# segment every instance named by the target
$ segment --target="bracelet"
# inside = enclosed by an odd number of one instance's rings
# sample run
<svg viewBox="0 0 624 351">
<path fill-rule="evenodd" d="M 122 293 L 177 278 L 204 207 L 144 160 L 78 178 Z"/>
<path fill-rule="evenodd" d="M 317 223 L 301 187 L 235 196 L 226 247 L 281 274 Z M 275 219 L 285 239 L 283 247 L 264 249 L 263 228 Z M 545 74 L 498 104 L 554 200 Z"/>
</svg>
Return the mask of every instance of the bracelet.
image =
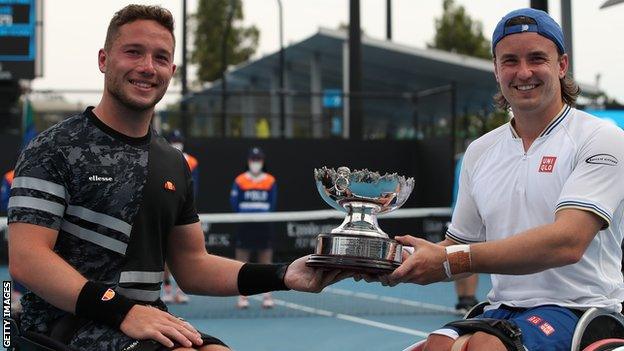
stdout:
<svg viewBox="0 0 624 351">
<path fill-rule="evenodd" d="M 447 278 L 452 279 L 453 277 L 463 273 L 467 273 L 471 271 L 471 262 L 470 245 L 452 245 L 446 247 L 446 260 L 443 265 Z"/>
<path fill-rule="evenodd" d="M 245 263 L 238 272 L 238 288 L 240 295 L 248 296 L 271 291 L 282 290 L 289 290 L 284 281 L 285 275 L 289 264 L 267 264 Z"/>
<path fill-rule="evenodd" d="M 94 321 L 100 322 L 114 327 L 118 329 L 125 317 L 130 310 L 136 303 L 102 284 L 90 281 L 88 281 L 83 287 L 79 295 L 76 303 L 75 312 L 77 316 L 84 317 Z"/>
</svg>

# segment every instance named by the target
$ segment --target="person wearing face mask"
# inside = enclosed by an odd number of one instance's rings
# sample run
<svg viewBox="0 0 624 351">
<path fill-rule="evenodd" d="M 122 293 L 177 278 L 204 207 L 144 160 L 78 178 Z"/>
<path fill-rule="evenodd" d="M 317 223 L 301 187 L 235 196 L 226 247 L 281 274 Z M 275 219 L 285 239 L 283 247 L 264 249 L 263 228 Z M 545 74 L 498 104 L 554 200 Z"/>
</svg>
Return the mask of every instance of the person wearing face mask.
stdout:
<svg viewBox="0 0 624 351">
<path fill-rule="evenodd" d="M 258 147 L 252 147 L 249 151 L 247 159 L 248 170 L 237 176 L 233 183 L 230 198 L 232 209 L 236 212 L 271 212 L 275 210 L 277 193 L 277 185 L 274 177 L 263 170 L 265 156 L 263 151 Z M 271 223 L 260 222 L 258 223 L 240 223 L 237 234 L 235 254 L 237 260 L 248 262 L 252 251 L 256 251 L 258 263 L 267 264 L 271 263 L 273 254 L 272 241 L 273 232 Z M 262 308 L 272 308 L 274 304 L 270 293 L 264 293 Z M 241 309 L 249 308 L 248 297 L 240 295 L 236 306 Z"/>
<path fill-rule="evenodd" d="M 193 193 L 195 198 L 198 198 L 198 184 L 199 180 L 198 163 L 197 159 L 184 151 L 184 145 L 185 139 L 183 133 L 177 129 L 173 129 L 166 138 L 170 145 L 182 153 L 190 170 L 193 183 Z M 178 287 L 174 287 L 171 280 L 171 275 L 168 267 L 165 263 L 163 282 L 163 287 L 161 297 L 162 301 L 168 304 L 184 304 L 189 302 L 189 297 Z"/>
</svg>

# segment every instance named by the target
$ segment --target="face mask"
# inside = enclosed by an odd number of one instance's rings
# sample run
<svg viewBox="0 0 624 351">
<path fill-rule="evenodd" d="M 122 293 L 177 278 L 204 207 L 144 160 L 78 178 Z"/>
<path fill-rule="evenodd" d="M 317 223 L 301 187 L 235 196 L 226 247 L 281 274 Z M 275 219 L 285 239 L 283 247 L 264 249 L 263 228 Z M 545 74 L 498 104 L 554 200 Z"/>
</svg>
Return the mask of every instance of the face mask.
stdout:
<svg viewBox="0 0 624 351">
<path fill-rule="evenodd" d="M 171 146 L 179 150 L 179 151 L 183 151 L 184 144 L 183 143 L 175 142 L 176 143 L 171 143 Z"/>
<path fill-rule="evenodd" d="M 259 174 L 262 170 L 263 166 L 263 162 L 257 161 L 251 161 L 248 163 L 249 171 L 253 174 Z"/>
</svg>

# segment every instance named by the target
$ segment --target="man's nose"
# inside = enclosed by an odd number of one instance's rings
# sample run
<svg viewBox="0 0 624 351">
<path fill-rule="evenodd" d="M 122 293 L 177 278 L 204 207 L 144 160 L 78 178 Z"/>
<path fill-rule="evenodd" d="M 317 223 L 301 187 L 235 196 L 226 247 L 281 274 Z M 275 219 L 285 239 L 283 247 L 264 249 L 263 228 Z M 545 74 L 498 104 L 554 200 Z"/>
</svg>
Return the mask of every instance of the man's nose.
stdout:
<svg viewBox="0 0 624 351">
<path fill-rule="evenodd" d="M 156 71 L 154 65 L 154 60 L 151 55 L 145 55 L 140 65 L 139 66 L 139 72 L 145 75 L 154 75 Z"/>
<path fill-rule="evenodd" d="M 518 78 L 523 80 L 531 78 L 533 74 L 533 72 L 530 66 L 525 60 L 521 60 L 519 65 L 518 68 L 517 76 Z"/>
</svg>

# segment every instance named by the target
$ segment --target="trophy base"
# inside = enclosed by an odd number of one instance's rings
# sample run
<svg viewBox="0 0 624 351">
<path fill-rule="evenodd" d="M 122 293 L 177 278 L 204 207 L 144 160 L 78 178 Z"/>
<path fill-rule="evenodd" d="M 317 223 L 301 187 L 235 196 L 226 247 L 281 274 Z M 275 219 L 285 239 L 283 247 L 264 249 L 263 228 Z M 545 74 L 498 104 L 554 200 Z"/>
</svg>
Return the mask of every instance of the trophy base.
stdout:
<svg viewBox="0 0 624 351">
<path fill-rule="evenodd" d="M 389 263 L 385 261 L 379 261 L 369 260 L 347 257 L 341 257 L 317 255 L 312 255 L 306 262 L 307 266 L 319 268 L 335 269 L 346 270 L 370 274 L 386 274 L 391 272 L 401 264 Z"/>
<path fill-rule="evenodd" d="M 401 254 L 402 246 L 397 242 L 389 238 L 373 237 L 358 235 L 336 234 L 320 234 L 317 239 L 316 253 L 307 260 L 306 265 L 313 267 L 347 270 L 370 274 L 386 274 L 391 272 L 401 264 Z"/>
</svg>

